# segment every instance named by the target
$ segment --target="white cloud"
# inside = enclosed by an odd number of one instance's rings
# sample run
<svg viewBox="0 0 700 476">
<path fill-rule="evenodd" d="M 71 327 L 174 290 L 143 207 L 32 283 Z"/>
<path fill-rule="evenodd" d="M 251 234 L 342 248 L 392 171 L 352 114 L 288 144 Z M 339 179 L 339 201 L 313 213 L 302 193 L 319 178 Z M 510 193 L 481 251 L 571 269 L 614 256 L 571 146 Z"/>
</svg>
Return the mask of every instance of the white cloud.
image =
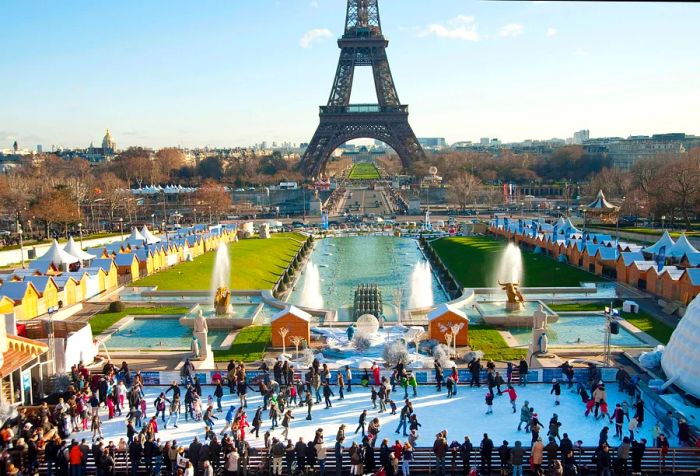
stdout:
<svg viewBox="0 0 700 476">
<path fill-rule="evenodd" d="M 557 29 L 551 27 L 547 29 L 546 34 L 547 37 L 553 37 L 557 35 L 558 33 Z"/>
<path fill-rule="evenodd" d="M 303 48 L 308 48 L 315 42 L 332 36 L 332 32 L 328 29 L 324 28 L 316 28 L 308 31 L 303 34 L 300 40 L 300 46 Z"/>
<path fill-rule="evenodd" d="M 499 33 L 501 37 L 516 37 L 523 33 L 525 27 L 521 24 L 515 23 L 512 23 L 505 25 L 501 28 Z"/>
<path fill-rule="evenodd" d="M 421 37 L 435 36 L 441 38 L 452 39 L 466 41 L 478 41 L 480 37 L 477 31 L 477 27 L 474 16 L 460 15 L 449 20 L 446 24 L 436 23 L 429 24 L 425 27 L 418 30 L 418 36 Z"/>
</svg>

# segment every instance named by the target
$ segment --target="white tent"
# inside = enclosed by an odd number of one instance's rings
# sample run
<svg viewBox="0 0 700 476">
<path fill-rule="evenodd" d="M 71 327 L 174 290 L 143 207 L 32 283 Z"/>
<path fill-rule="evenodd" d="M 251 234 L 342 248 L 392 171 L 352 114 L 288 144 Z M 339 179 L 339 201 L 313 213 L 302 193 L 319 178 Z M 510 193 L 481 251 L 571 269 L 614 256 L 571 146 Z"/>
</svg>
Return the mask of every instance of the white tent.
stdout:
<svg viewBox="0 0 700 476">
<path fill-rule="evenodd" d="M 60 248 L 57 240 L 54 240 L 51 246 L 48 250 L 39 260 L 51 261 L 55 266 L 59 267 L 63 266 L 66 267 L 72 264 L 80 262 L 79 258 L 72 255 Z"/>
<path fill-rule="evenodd" d="M 127 239 L 127 241 L 145 241 L 146 239 L 139 231 L 136 227 L 133 227 L 130 235 Z"/>
<path fill-rule="evenodd" d="M 602 190 L 600 190 L 597 195 L 596 199 L 587 206 L 588 210 L 611 210 L 619 208 L 609 203 L 606 199 L 604 194 Z"/>
<path fill-rule="evenodd" d="M 685 256 L 694 254 L 699 252 L 688 240 L 685 234 L 682 234 L 678 239 L 674 245 L 667 252 L 667 256 L 675 258 L 682 258 Z"/>
<path fill-rule="evenodd" d="M 675 243 L 667 231 L 663 235 L 655 244 L 643 249 L 643 252 L 651 254 L 656 256 L 660 252 L 662 247 L 666 247 L 665 248 L 667 254 L 673 246 L 674 247 Z"/>
<path fill-rule="evenodd" d="M 145 224 L 141 230 L 141 234 L 144 238 L 147 244 L 152 244 L 159 243 L 161 240 L 150 232 L 150 231 Z"/>
<path fill-rule="evenodd" d="M 88 261 L 93 259 L 97 256 L 86 252 L 82 250 L 80 246 L 75 242 L 71 235 L 68 242 L 64 248 L 64 251 L 69 254 L 80 259 L 82 261 Z"/>
</svg>

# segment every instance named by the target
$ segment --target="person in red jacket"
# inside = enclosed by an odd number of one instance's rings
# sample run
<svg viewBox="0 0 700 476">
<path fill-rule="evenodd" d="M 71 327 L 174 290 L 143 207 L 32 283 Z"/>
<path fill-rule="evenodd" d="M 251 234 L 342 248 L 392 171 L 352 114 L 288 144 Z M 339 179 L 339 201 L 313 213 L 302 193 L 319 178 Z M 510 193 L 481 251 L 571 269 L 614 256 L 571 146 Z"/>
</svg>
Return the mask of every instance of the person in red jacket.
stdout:
<svg viewBox="0 0 700 476">
<path fill-rule="evenodd" d="M 516 413 L 516 406 L 517 394 L 514 388 L 509 384 L 507 389 L 506 392 L 508 394 L 510 401 L 512 407 L 513 413 Z"/>
<path fill-rule="evenodd" d="M 71 476 L 81 476 L 82 472 L 82 467 L 83 453 L 77 441 L 73 439 L 69 452 L 70 472 Z"/>
</svg>

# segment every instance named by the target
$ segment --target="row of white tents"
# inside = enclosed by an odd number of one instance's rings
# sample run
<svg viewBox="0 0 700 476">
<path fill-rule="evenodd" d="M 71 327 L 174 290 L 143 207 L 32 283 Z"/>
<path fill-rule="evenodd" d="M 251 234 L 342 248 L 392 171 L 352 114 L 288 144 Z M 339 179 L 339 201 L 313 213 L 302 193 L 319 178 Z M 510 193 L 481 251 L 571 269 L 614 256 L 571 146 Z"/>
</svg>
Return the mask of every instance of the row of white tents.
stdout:
<svg viewBox="0 0 700 476">
<path fill-rule="evenodd" d="M 72 235 L 65 246 L 61 248 L 56 239 L 44 255 L 37 259 L 37 261 L 47 261 L 52 263 L 59 268 L 66 269 L 73 264 L 86 262 L 96 258 L 95 255 L 85 252 L 74 240 Z M 156 236 L 144 225 L 142 229 L 138 230 L 135 226 L 127 239 L 127 241 L 132 242 L 136 241 L 150 245 L 158 243 L 162 240 Z"/>
</svg>

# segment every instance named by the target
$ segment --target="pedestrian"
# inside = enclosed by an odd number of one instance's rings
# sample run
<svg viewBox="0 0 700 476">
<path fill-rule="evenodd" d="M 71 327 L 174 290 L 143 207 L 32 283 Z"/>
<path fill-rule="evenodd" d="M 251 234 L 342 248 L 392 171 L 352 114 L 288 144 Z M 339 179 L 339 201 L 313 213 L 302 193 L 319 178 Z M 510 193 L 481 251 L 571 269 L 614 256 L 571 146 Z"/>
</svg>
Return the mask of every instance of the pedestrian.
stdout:
<svg viewBox="0 0 700 476">
<path fill-rule="evenodd" d="M 99 416 L 93 416 L 92 419 L 91 427 L 92 435 L 92 440 L 94 441 L 98 438 L 96 437 L 102 438 L 102 424 L 100 419 Z"/>
<path fill-rule="evenodd" d="M 511 451 L 511 455 L 512 476 L 523 476 L 523 468 L 525 451 L 522 445 L 521 441 L 517 440 L 514 447 Z"/>
<path fill-rule="evenodd" d="M 624 412 L 620 404 L 618 403 L 615 408 L 613 414 L 610 419 L 610 423 L 615 422 L 615 434 L 618 439 L 622 439 L 623 435 Z"/>
<path fill-rule="evenodd" d="M 433 446 L 433 452 L 435 456 L 436 462 L 436 472 L 437 476 L 445 476 L 445 459 L 448 448 L 448 444 L 442 433 L 437 433 L 436 439 Z"/>
<path fill-rule="evenodd" d="M 221 401 L 224 395 L 223 386 L 221 381 L 220 378 L 217 382 L 214 392 L 214 395 L 216 399 L 217 408 L 217 412 L 222 413 L 223 411 Z"/>
<path fill-rule="evenodd" d="M 509 445 L 508 440 L 503 440 L 502 446 L 499 446 L 498 451 L 500 463 L 499 471 L 501 476 L 508 476 L 508 470 L 511 465 L 511 450 L 508 445 Z"/>
<path fill-rule="evenodd" d="M 312 420 L 312 408 L 314 404 L 314 401 L 310 392 L 308 390 L 305 395 L 306 395 L 306 399 L 305 401 L 307 408 L 307 415 L 306 420 Z"/>
<path fill-rule="evenodd" d="M 377 402 L 378 394 L 374 386 L 372 386 L 371 389 L 371 401 L 373 406 L 373 410 L 377 408 L 376 400 Z"/>
<path fill-rule="evenodd" d="M 407 441 L 403 446 L 401 453 L 402 473 L 403 476 L 410 476 L 410 465 L 413 460 L 414 456 L 413 448 Z"/>
<path fill-rule="evenodd" d="M 454 389 L 454 381 L 452 378 L 452 376 L 448 376 L 446 380 L 445 385 L 447 389 L 447 397 L 448 399 L 452 397 Z"/>
<path fill-rule="evenodd" d="M 531 450 L 531 462 L 534 474 L 543 475 L 542 468 L 544 449 L 544 445 L 541 438 L 537 438 L 537 439 L 533 444 Z"/>
<path fill-rule="evenodd" d="M 407 433 L 406 434 L 408 420 L 412 411 L 410 406 L 410 402 L 406 401 L 406 402 L 402 409 L 400 413 L 400 421 L 395 433 L 399 434 L 403 429 L 403 436 L 406 437 Z"/>
<path fill-rule="evenodd" d="M 528 365 L 524 358 L 521 358 L 518 367 L 520 383 L 521 386 L 527 386 L 528 375 L 529 369 Z"/>
<path fill-rule="evenodd" d="M 345 380 L 347 384 L 347 390 L 349 393 L 352 392 L 352 372 L 349 366 L 346 365 L 345 369 L 346 371 L 346 378 Z"/>
<path fill-rule="evenodd" d="M 492 472 L 492 454 L 494 447 L 492 440 L 489 438 L 487 433 L 484 433 L 482 441 L 480 447 L 480 452 L 482 469 L 486 474 L 490 475 Z"/>
<path fill-rule="evenodd" d="M 337 382 L 339 394 L 339 399 L 337 400 L 344 400 L 344 391 L 345 385 L 344 378 L 342 372 L 338 371 L 337 378 Z"/>
<path fill-rule="evenodd" d="M 549 437 L 559 439 L 561 442 L 561 438 L 559 435 L 559 431 L 562 424 L 559 420 L 558 416 L 555 412 L 549 422 L 548 435 Z"/>
<path fill-rule="evenodd" d="M 470 440 L 469 436 L 465 436 L 464 441 L 460 446 L 459 450 L 461 458 L 462 458 L 463 472 L 464 475 L 469 475 L 471 468 L 471 455 L 473 450 L 473 446 Z"/>
<path fill-rule="evenodd" d="M 443 372 L 441 364 L 436 360 L 434 364 L 435 370 L 436 389 L 439 393 L 442 389 L 443 379 Z"/>
<path fill-rule="evenodd" d="M 171 421 L 174 421 L 174 428 L 178 428 L 178 421 L 181 407 L 179 392 L 174 395 L 170 405 L 170 414 L 168 420 L 164 426 L 166 430 Z"/>
</svg>

